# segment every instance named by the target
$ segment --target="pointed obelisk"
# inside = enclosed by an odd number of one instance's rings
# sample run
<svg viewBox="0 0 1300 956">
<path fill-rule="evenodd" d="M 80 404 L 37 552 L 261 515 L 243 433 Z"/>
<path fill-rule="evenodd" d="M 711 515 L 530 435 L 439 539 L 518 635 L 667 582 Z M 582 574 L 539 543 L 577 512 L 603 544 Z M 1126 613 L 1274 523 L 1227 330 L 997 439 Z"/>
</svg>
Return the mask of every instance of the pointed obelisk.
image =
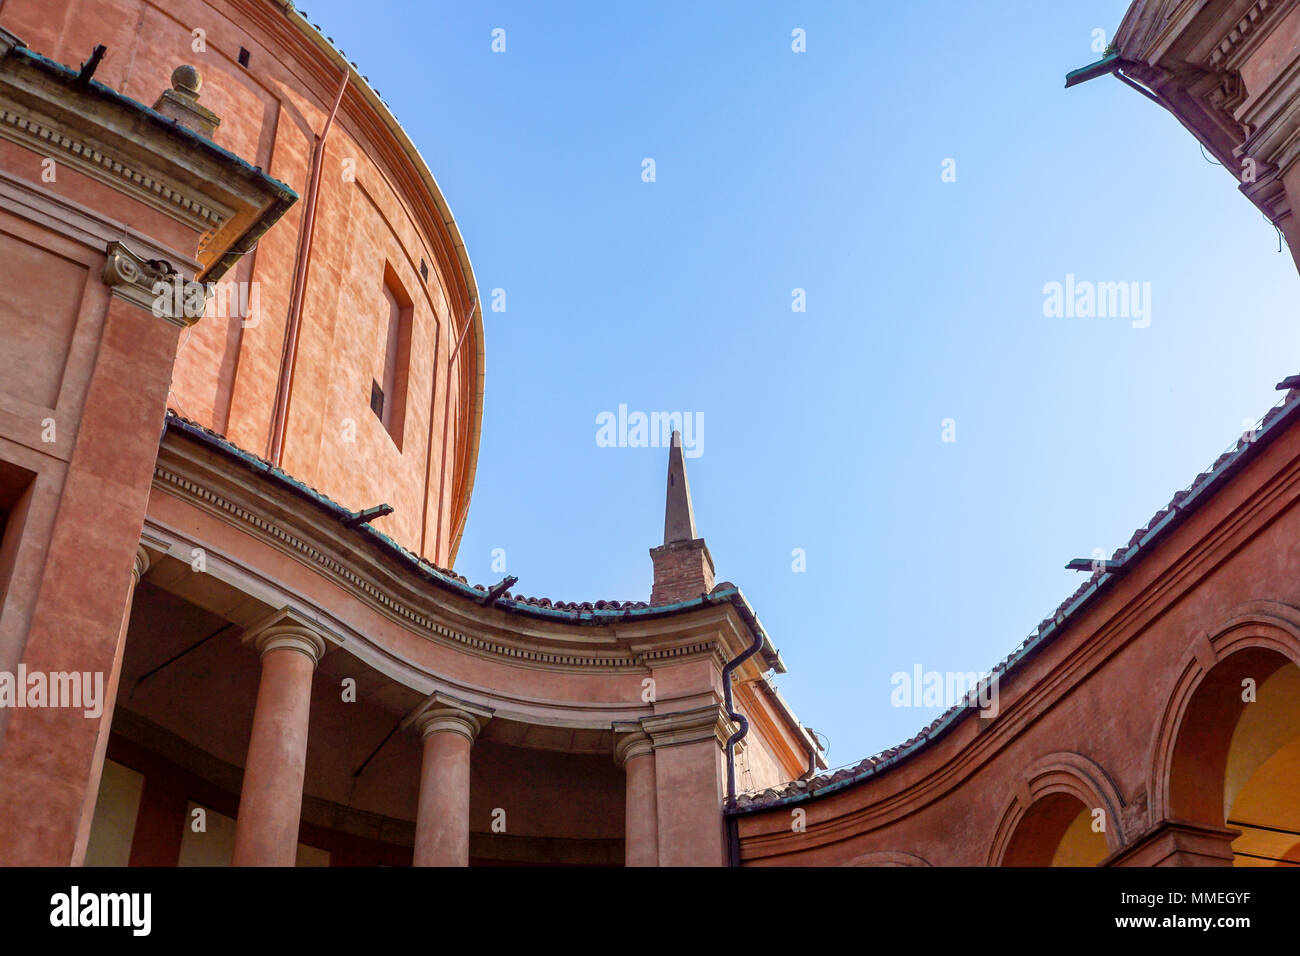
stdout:
<svg viewBox="0 0 1300 956">
<path fill-rule="evenodd" d="M 705 542 L 697 534 L 680 432 L 674 431 L 671 437 L 669 456 L 663 545 L 649 550 L 654 566 L 654 581 L 650 604 L 655 605 L 670 604 L 695 598 L 712 590 L 714 583 L 714 565 Z"/>
</svg>

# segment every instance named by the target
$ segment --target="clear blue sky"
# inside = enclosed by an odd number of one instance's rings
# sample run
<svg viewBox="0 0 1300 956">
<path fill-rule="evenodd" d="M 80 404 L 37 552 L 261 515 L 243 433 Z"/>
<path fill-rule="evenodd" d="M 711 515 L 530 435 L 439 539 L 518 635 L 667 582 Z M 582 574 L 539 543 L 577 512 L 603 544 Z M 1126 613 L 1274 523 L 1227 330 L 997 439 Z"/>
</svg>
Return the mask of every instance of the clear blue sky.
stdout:
<svg viewBox="0 0 1300 956">
<path fill-rule="evenodd" d="M 1273 384 L 1300 369 L 1296 331 L 1297 273 L 1272 228 L 1172 117 L 1112 77 L 1064 91 L 1064 73 L 1094 60 L 1092 29 L 1116 30 L 1126 1 L 965 3 L 406 3 L 309 0 L 309 17 L 362 67 L 423 151 L 461 225 L 483 294 L 506 289 L 507 312 L 486 314 L 486 402 L 476 490 L 456 569 L 476 582 L 496 582 L 491 551 L 502 547 L 520 593 L 568 600 L 647 599 L 652 581 L 648 548 L 662 540 L 665 450 L 597 447 L 595 416 L 618 407 L 703 413 L 704 454 L 688 463 L 698 525 L 724 578 L 743 588 L 791 669 L 777 683 L 800 717 L 830 740 L 830 764 L 846 764 L 909 737 L 940 711 L 891 707 L 891 674 L 912 669 L 987 671 L 1080 583 L 1064 561 L 1119 546 L 1277 399 Z M 1045 318 L 1043 286 L 1070 273 L 1083 280 L 1150 282 L 1151 326 L 1138 330 L 1125 318 Z M 806 289 L 807 312 L 791 312 L 791 289 Z M 806 30 L 807 53 L 791 52 L 792 29 Z M 942 419 L 956 419 L 957 442 L 941 442 Z M 807 573 L 792 572 L 792 548 L 807 552 Z M 506 30 L 506 53 L 491 52 L 492 29 Z M 643 158 L 655 159 L 657 182 L 642 182 Z M 945 158 L 956 160 L 956 182 L 940 181 Z"/>
</svg>

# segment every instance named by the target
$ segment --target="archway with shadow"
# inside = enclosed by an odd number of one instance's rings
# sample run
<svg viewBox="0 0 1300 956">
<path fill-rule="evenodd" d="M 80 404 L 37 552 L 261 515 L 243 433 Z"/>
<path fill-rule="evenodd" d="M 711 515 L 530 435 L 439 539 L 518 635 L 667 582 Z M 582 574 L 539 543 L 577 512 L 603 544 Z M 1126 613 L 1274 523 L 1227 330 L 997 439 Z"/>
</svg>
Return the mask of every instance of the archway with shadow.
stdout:
<svg viewBox="0 0 1300 956">
<path fill-rule="evenodd" d="M 1003 857 L 1002 865 L 1012 867 L 1037 866 L 1095 866 L 1107 856 L 1109 851 L 1105 834 L 1093 828 L 1094 811 L 1074 794 L 1060 791 L 1045 795 L 1033 803 L 1018 822 Z"/>
<path fill-rule="evenodd" d="M 1300 667 L 1278 650 L 1252 645 L 1217 662 L 1196 687 L 1182 715 L 1174 743 L 1168 783 L 1168 817 L 1238 831 L 1231 845 L 1234 866 L 1300 866 Z"/>
</svg>

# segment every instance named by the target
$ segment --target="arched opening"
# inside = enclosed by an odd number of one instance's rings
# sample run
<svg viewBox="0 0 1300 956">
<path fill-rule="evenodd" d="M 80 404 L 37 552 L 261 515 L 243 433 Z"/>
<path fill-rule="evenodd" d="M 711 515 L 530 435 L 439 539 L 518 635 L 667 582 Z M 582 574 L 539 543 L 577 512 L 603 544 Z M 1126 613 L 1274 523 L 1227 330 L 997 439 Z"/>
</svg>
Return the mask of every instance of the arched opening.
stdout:
<svg viewBox="0 0 1300 956">
<path fill-rule="evenodd" d="M 1095 866 L 1105 858 L 1109 851 L 1104 833 L 1094 829 L 1094 812 L 1075 795 L 1063 792 L 1052 792 L 1035 801 L 1018 823 L 1003 859 L 1003 866 Z"/>
<path fill-rule="evenodd" d="M 1300 866 L 1300 803 L 1295 796 L 1300 790 L 1300 668 L 1279 652 L 1254 646 L 1236 653 L 1217 664 L 1197 687 L 1188 705 L 1179 728 L 1170 770 L 1169 811 L 1172 818 L 1241 831 L 1232 842 L 1233 864 L 1239 866 Z"/>
</svg>

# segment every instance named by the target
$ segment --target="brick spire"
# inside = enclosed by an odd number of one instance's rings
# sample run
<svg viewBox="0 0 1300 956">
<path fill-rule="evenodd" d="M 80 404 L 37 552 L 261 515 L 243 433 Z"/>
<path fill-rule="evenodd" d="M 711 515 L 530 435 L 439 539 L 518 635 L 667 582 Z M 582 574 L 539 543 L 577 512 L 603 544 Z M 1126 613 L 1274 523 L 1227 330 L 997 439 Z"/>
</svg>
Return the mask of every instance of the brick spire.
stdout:
<svg viewBox="0 0 1300 956">
<path fill-rule="evenodd" d="M 654 568 L 654 581 L 650 604 L 655 605 L 668 604 L 691 599 L 710 591 L 714 585 L 714 566 L 706 544 L 697 534 L 680 432 L 674 431 L 671 437 L 668 467 L 663 545 L 650 550 Z"/>
<path fill-rule="evenodd" d="M 697 537 L 689 484 L 685 464 L 681 433 L 674 430 L 671 436 L 667 481 L 667 500 L 666 498 L 664 546 L 681 541 L 694 541 Z"/>
</svg>

